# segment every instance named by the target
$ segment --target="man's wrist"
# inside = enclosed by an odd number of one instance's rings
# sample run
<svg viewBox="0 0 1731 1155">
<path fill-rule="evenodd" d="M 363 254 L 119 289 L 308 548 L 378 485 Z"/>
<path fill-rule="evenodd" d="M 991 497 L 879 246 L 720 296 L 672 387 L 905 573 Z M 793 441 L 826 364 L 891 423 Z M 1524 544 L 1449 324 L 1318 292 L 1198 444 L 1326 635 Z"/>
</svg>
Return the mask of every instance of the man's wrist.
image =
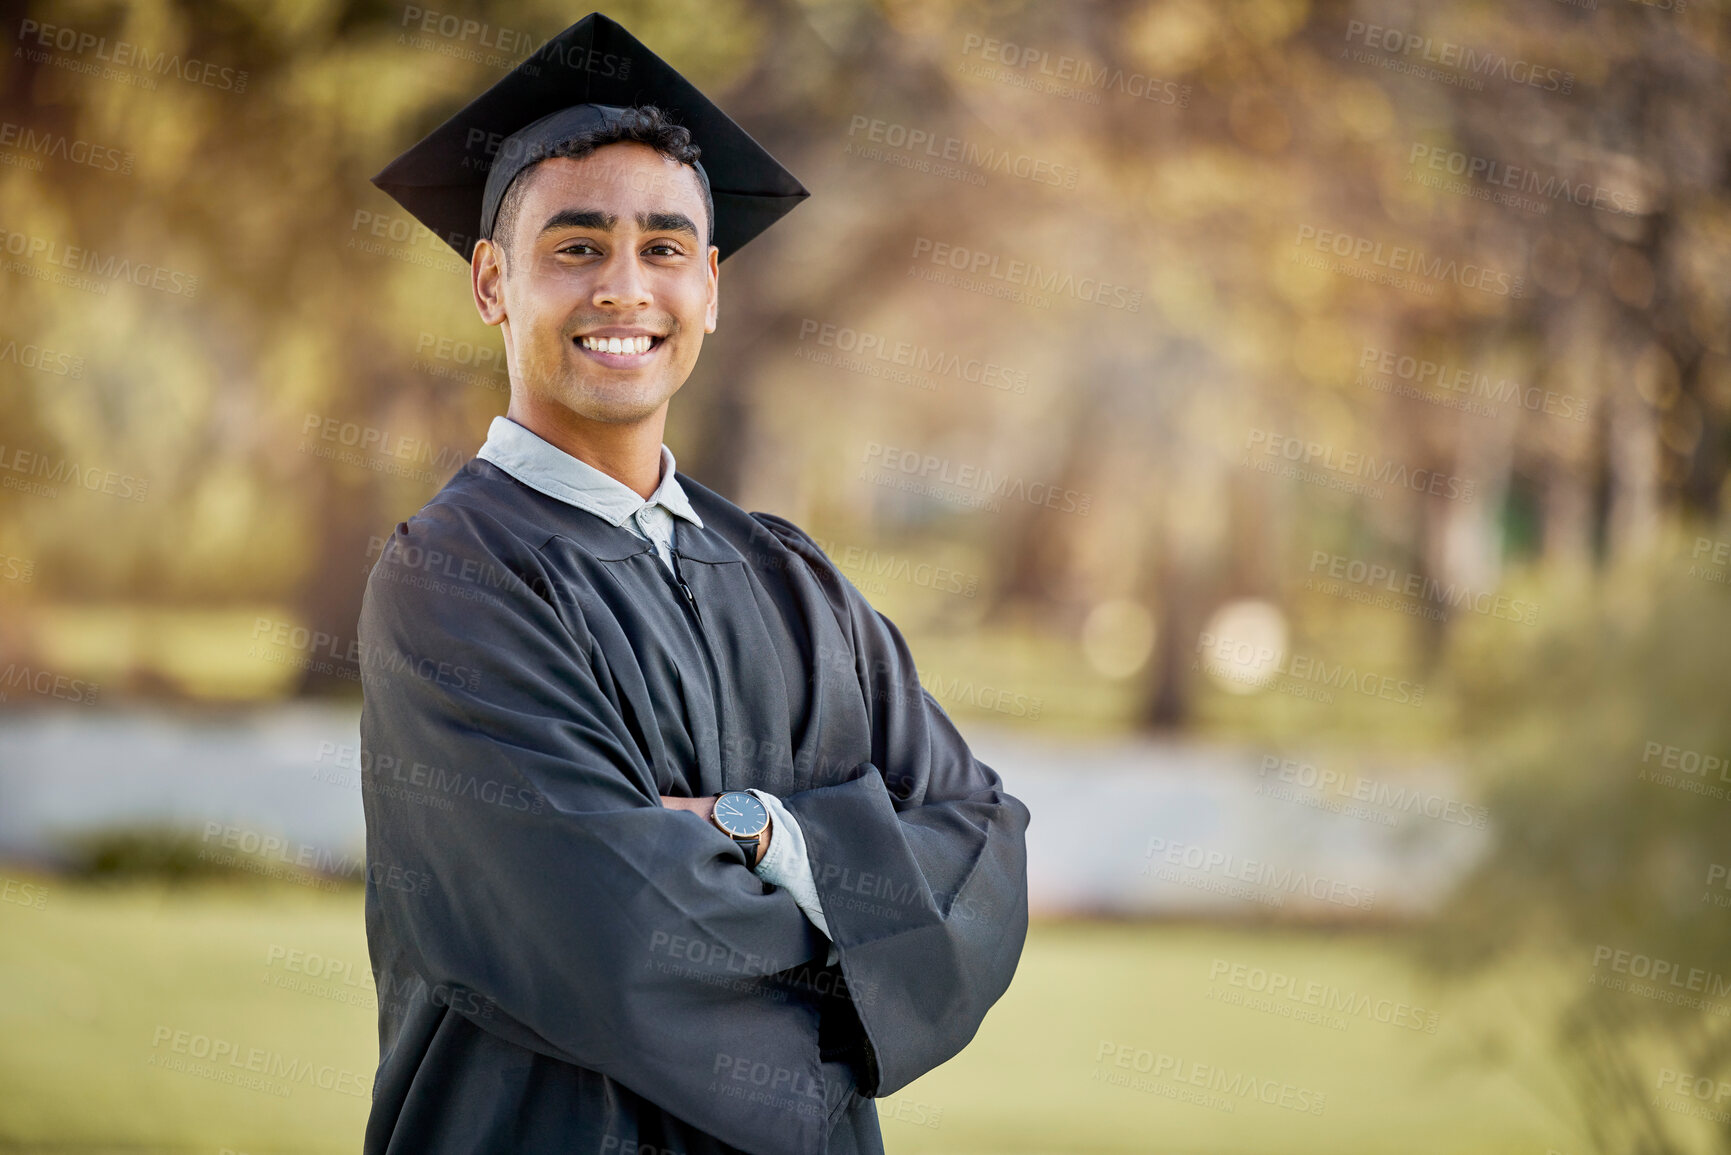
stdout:
<svg viewBox="0 0 1731 1155">
<path fill-rule="evenodd" d="M 717 795 L 709 795 L 691 798 L 661 795 L 659 799 L 665 808 L 686 810 L 696 814 L 707 823 L 723 833 L 728 833 L 714 819 L 714 812 Z M 749 864 L 750 868 L 755 870 L 762 865 L 767 857 L 772 840 L 774 818 L 766 813 L 766 825 L 759 837 L 755 856 Z"/>
<path fill-rule="evenodd" d="M 780 870 L 780 860 L 785 857 L 787 849 L 787 839 L 772 839 L 771 836 L 777 828 L 776 814 L 780 806 L 780 799 L 757 788 L 748 788 L 745 792 L 757 797 L 765 806 L 768 822 L 761 842 L 759 855 L 753 865 L 754 870 L 761 872 L 768 866 Z M 771 859 L 771 847 L 775 848 L 775 861 Z M 766 881 L 779 882 L 766 875 Z"/>
<path fill-rule="evenodd" d="M 753 843 L 747 865 L 752 870 L 756 871 L 766 859 L 770 844 L 773 825 L 773 818 L 766 805 L 764 811 L 764 826 L 754 839 L 746 839 Z M 729 832 L 713 816 L 714 806 L 712 802 L 710 822 L 734 839 L 745 849 L 745 844 Z M 756 795 L 756 791 L 743 791 L 751 794 Z"/>
<path fill-rule="evenodd" d="M 764 862 L 768 855 L 771 843 L 774 825 L 773 818 L 768 816 L 763 832 L 759 837 L 757 853 L 751 865 L 754 870 Z"/>
</svg>

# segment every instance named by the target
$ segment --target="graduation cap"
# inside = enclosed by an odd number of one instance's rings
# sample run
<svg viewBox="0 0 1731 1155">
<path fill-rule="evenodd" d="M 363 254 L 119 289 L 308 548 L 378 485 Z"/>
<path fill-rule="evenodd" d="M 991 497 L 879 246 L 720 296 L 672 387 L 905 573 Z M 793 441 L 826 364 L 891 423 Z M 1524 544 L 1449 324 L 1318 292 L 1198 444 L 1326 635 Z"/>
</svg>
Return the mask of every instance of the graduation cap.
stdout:
<svg viewBox="0 0 1731 1155">
<path fill-rule="evenodd" d="M 469 261 L 478 238 L 490 234 L 499 204 L 515 176 L 546 155 L 542 150 L 584 129 L 619 118 L 627 108 L 653 104 L 688 130 L 702 157 L 694 167 L 709 192 L 713 208 L 713 240 L 723 261 L 810 195 L 802 184 L 718 107 L 618 23 L 593 12 L 550 40 L 497 83 L 388 165 L 372 181 Z"/>
</svg>

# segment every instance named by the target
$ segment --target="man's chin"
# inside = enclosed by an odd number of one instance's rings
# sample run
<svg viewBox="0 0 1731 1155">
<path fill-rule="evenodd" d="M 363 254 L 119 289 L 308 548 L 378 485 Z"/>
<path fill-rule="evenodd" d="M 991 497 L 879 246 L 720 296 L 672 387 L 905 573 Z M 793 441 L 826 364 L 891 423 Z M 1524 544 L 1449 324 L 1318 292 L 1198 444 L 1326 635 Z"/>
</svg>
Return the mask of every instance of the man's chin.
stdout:
<svg viewBox="0 0 1731 1155">
<path fill-rule="evenodd" d="M 595 381 L 591 379 L 543 396 L 564 408 L 578 418 L 598 423 L 617 424 L 635 423 L 651 417 L 665 405 L 669 395 L 659 388 L 659 382 L 626 384 Z"/>
</svg>

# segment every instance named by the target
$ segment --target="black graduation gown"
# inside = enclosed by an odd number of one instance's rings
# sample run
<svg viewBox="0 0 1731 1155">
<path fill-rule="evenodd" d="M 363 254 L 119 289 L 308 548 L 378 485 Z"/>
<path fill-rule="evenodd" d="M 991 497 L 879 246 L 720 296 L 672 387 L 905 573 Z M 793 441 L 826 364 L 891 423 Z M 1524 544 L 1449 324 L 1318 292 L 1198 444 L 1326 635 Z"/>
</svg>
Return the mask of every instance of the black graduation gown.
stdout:
<svg viewBox="0 0 1731 1155">
<path fill-rule="evenodd" d="M 958 1053 L 1009 984 L 1026 935 L 1025 808 L 976 757 L 918 679 L 906 642 L 797 526 L 770 514 L 746 512 L 682 474 L 680 480 L 705 526 L 677 524 L 678 581 L 637 535 L 526 487 L 490 463 L 474 459 L 390 539 L 368 581 L 361 619 L 362 758 L 367 837 L 366 928 L 378 992 L 381 1057 L 364 1147 L 368 1153 L 553 1152 L 802 1155 L 883 1151 L 873 1097 L 889 1094 Z M 778 794 L 801 822 L 840 965 L 825 967 L 828 946 L 785 890 L 762 883 L 731 839 L 693 814 L 662 807 L 657 799 L 750 787 Z"/>
</svg>

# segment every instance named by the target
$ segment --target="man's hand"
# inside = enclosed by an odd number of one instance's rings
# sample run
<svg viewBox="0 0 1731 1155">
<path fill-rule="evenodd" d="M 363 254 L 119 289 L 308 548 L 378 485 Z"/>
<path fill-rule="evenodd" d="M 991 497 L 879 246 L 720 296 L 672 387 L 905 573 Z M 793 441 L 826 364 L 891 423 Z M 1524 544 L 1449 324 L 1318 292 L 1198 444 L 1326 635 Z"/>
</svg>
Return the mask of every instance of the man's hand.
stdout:
<svg viewBox="0 0 1731 1155">
<path fill-rule="evenodd" d="M 704 821 L 713 825 L 712 817 L 716 799 L 713 795 L 693 798 L 668 796 L 662 795 L 659 800 L 665 808 L 686 810 L 696 814 Z M 768 852 L 773 831 L 773 820 L 770 820 L 759 840 L 758 853 L 751 866 L 763 861 Z"/>
<path fill-rule="evenodd" d="M 665 808 L 687 810 L 695 813 L 706 822 L 710 822 L 716 800 L 714 796 L 705 796 L 693 798 L 661 795 L 660 800 Z"/>
</svg>

